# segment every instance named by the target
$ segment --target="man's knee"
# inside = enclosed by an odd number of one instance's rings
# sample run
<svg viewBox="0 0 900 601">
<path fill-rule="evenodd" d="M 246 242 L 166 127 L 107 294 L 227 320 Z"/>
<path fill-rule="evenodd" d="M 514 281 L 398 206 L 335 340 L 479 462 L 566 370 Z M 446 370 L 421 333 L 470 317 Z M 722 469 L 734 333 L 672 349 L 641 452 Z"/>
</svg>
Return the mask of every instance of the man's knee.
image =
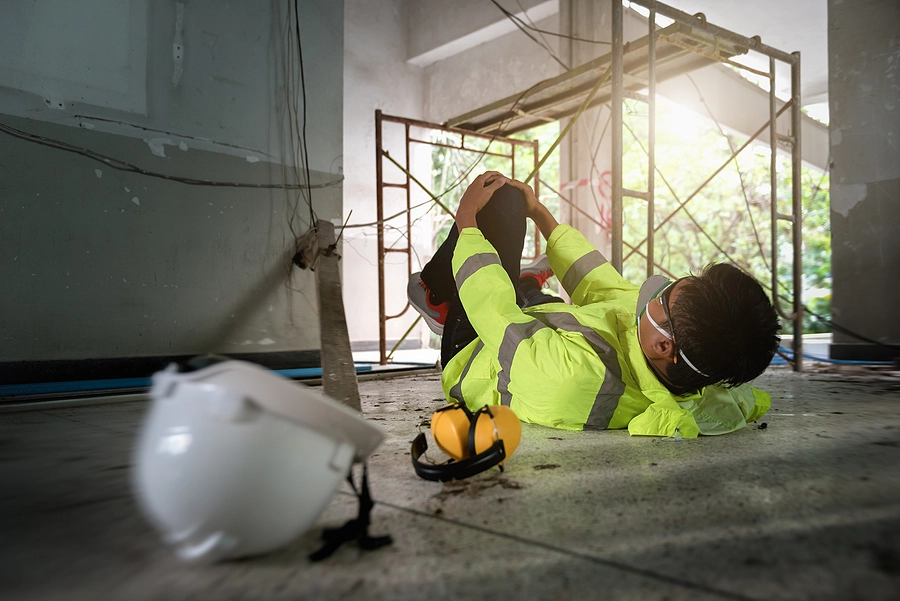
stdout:
<svg viewBox="0 0 900 601">
<path fill-rule="evenodd" d="M 526 205 L 525 199 L 523 194 L 519 189 L 507 184 L 495 191 L 490 200 L 481 211 L 487 210 L 501 214 L 507 219 L 518 216 L 519 213 L 524 220 L 525 215 Z"/>
</svg>

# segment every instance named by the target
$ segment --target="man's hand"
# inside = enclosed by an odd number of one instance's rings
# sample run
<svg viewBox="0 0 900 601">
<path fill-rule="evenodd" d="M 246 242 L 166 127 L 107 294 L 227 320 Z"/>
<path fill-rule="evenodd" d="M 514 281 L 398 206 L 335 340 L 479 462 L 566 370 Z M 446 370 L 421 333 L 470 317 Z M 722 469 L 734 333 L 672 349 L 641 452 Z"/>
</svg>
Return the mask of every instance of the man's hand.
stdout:
<svg viewBox="0 0 900 601">
<path fill-rule="evenodd" d="M 521 191 L 525 197 L 526 203 L 526 215 L 533 220 L 546 240 L 547 240 L 558 225 L 557 221 L 550 211 L 539 201 L 532 187 L 522 182 L 512 179 L 507 182 Z"/>
<path fill-rule="evenodd" d="M 507 183 L 512 186 L 520 190 L 524 195 L 526 202 L 526 216 L 533 219 L 539 212 L 542 206 L 539 200 L 538 200 L 532 187 L 520 181 L 511 178 Z"/>
<path fill-rule="evenodd" d="M 469 227 L 477 227 L 476 215 L 488 202 L 496 190 L 511 181 L 497 171 L 488 171 L 478 176 L 466 190 L 460 201 L 456 216 L 456 223 L 459 230 Z"/>
</svg>

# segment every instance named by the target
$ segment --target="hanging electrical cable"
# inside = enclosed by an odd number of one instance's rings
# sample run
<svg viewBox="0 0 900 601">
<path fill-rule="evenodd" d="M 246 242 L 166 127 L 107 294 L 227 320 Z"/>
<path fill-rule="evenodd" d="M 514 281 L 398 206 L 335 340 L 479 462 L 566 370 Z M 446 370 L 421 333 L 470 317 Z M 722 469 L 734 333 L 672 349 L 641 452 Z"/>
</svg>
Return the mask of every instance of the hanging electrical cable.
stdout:
<svg viewBox="0 0 900 601">
<path fill-rule="evenodd" d="M 495 0 L 491 0 L 494 5 L 523 33 L 530 39 L 543 48 L 564 70 L 568 71 L 571 68 L 563 62 L 553 51 L 548 44 L 539 40 L 530 34 L 527 30 L 534 28 L 525 23 L 515 15 L 505 9 Z"/>
<path fill-rule="evenodd" d="M 304 179 L 300 172 L 296 146 L 297 135 L 296 130 L 296 123 L 298 119 L 294 94 L 295 87 L 294 82 L 295 62 L 293 56 L 294 44 L 292 40 L 293 32 L 293 3 L 288 2 L 281 37 L 280 55 L 282 68 L 282 79 L 285 98 L 282 108 L 279 130 L 283 155 L 281 160 L 282 178 L 285 179 L 288 164 L 292 167 L 294 177 L 298 182 Z M 300 232 L 298 227 L 295 227 L 301 200 L 308 202 L 303 191 L 293 194 L 285 189 L 284 195 L 289 213 L 287 223 L 297 252 L 311 248 L 311 242 L 307 240 L 308 226 L 306 233 Z"/>
<path fill-rule="evenodd" d="M 0 131 L 13 137 L 84 156 L 93 160 L 100 162 L 110 168 L 121 171 L 131 172 L 150 177 L 172 181 L 188 185 L 219 187 L 264 189 L 280 189 L 301 190 L 309 188 L 322 188 L 335 187 L 343 181 L 343 177 L 319 184 L 278 182 L 274 183 L 257 183 L 230 181 L 220 181 L 196 178 L 191 178 L 156 172 L 144 169 L 126 161 L 109 156 L 92 150 L 28 132 L 0 123 Z"/>
<path fill-rule="evenodd" d="M 309 150 L 307 138 L 307 111 L 308 101 L 306 87 L 300 28 L 300 24 L 298 0 L 294 0 L 294 19 L 300 76 L 302 100 L 302 136 L 301 153 L 304 164 L 308 195 L 308 203 L 310 215 L 310 226 L 313 227 L 316 222 L 316 216 L 313 203 L 311 190 L 309 188 L 311 173 L 309 165 Z"/>
<path fill-rule="evenodd" d="M 494 0 L 491 0 L 506 17 L 514 21 L 518 21 L 522 26 L 535 32 L 574 41 L 594 44 L 611 45 L 611 42 L 583 38 L 549 31 L 540 29 L 533 25 L 529 25 L 523 22 L 515 15 L 505 9 Z"/>
</svg>

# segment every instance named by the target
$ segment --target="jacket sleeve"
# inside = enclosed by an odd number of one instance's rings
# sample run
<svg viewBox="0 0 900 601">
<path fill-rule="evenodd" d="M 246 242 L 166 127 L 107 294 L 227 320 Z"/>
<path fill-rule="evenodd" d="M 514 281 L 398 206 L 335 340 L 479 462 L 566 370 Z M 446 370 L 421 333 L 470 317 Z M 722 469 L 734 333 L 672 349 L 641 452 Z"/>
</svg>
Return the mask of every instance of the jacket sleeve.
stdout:
<svg viewBox="0 0 900 601">
<path fill-rule="evenodd" d="M 628 430 L 631 435 L 658 436 L 674 436 L 676 432 L 684 438 L 695 438 L 699 435 L 700 430 L 691 412 L 683 408 L 672 398 L 656 400 L 642 413 L 634 417 L 628 424 Z"/>
<path fill-rule="evenodd" d="M 748 423 L 756 420 L 764 416 L 771 407 L 771 395 L 768 393 L 751 386 L 747 385 L 750 389 L 753 395 L 754 399 L 753 407 L 748 413 L 745 419 Z"/>
<path fill-rule="evenodd" d="M 480 339 L 489 347 L 496 349 L 500 347 L 507 328 L 511 323 L 526 324 L 533 322 L 534 329 L 543 325 L 535 319 L 521 311 L 516 301 L 516 292 L 504 268 L 496 251 L 478 228 L 465 228 L 461 232 L 455 248 L 452 263 L 457 289 L 466 313 Z"/>
<path fill-rule="evenodd" d="M 765 414 L 771 405 L 771 395 L 749 385 L 746 384 L 732 388 L 727 388 L 717 385 L 706 386 L 699 398 L 678 404 L 691 412 L 702 434 L 707 435 L 717 435 L 732 432 L 745 426 Z"/>
<path fill-rule="evenodd" d="M 588 242 L 580 232 L 566 224 L 559 224 L 548 239 L 547 254 L 551 267 L 575 305 L 580 306 L 610 300 L 626 292 L 633 292 L 639 288 L 624 279 L 612 266 L 605 257 Z"/>
</svg>

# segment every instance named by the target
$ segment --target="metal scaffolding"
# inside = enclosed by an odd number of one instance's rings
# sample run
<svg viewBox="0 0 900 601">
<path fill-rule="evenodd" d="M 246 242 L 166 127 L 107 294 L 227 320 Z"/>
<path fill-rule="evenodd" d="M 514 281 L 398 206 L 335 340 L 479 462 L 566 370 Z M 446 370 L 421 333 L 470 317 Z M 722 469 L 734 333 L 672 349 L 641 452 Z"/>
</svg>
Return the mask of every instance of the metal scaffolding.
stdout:
<svg viewBox="0 0 900 601">
<path fill-rule="evenodd" d="M 379 362 L 383 365 L 388 362 L 389 354 L 387 348 L 387 322 L 402 316 L 411 308 L 408 300 L 400 312 L 388 315 L 385 282 L 385 260 L 388 253 L 398 253 L 407 255 L 407 274 L 413 274 L 413 252 L 410 232 L 412 228 L 412 184 L 417 185 L 451 216 L 453 212 L 430 190 L 411 173 L 411 144 L 418 144 L 470 152 L 480 157 L 491 156 L 510 161 L 510 175 L 516 176 L 516 149 L 526 149 L 534 158 L 528 170 L 533 174 L 538 172 L 539 145 L 537 140 L 526 141 L 493 134 L 486 134 L 418 120 L 383 114 L 380 110 L 376 110 L 375 115 L 378 272 L 379 308 Z M 385 244 L 385 187 L 405 190 L 406 244 L 399 247 Z M 404 134 L 402 163 L 392 156 L 385 147 L 384 134 L 384 124 L 402 125 Z M 413 135 L 412 128 L 459 135 L 459 144 L 451 144 Z M 384 176 L 384 162 L 385 158 L 402 173 L 403 182 L 386 182 Z M 400 345 L 418 321 L 417 318 L 396 344 L 395 348 Z M 540 254 L 540 236 L 535 235 L 535 255 Z M 471 140 L 480 140 L 482 145 L 470 145 Z M 537 181 L 534 188 L 539 193 Z"/>
<path fill-rule="evenodd" d="M 549 121 L 569 118 L 573 121 L 587 108 L 610 104 L 612 126 L 611 211 L 611 263 L 621 273 L 624 261 L 646 243 L 647 275 L 654 271 L 654 235 L 753 141 L 768 130 L 770 147 L 771 243 L 771 284 L 772 302 L 781 317 L 793 323 L 793 362 L 795 371 L 802 371 L 802 234 L 800 56 L 799 52 L 787 53 L 763 44 L 758 37 L 749 38 L 709 23 L 702 14 L 690 15 L 655 0 L 631 0 L 649 10 L 648 36 L 624 43 L 623 8 L 620 0 L 612 0 L 612 47 L 611 52 L 560 75 L 541 82 L 525 91 L 449 120 L 445 125 L 474 132 L 507 135 Z M 655 162 L 656 83 L 714 63 L 726 63 L 769 78 L 769 121 L 761 127 L 672 212 L 656 223 L 655 179 L 658 169 Z M 647 102 L 649 111 L 648 132 L 648 185 L 646 191 L 626 190 L 623 184 L 623 124 L 622 103 L 625 96 Z M 778 225 L 781 221 L 792 225 L 793 310 L 787 313 L 782 306 L 777 273 Z M 645 201 L 648 207 L 647 236 L 623 257 L 623 198 L 635 198 Z M 781 213 L 778 202 L 776 161 L 779 142 L 791 150 L 791 212 Z M 791 99 L 778 110 L 775 92 L 776 60 L 789 65 L 791 70 Z M 769 72 L 757 71 L 732 60 L 735 56 L 755 51 L 769 57 Z M 776 130 L 776 118 L 790 108 L 790 135 L 779 135 Z M 661 29 L 656 28 L 656 14 L 673 19 L 673 24 Z M 560 137 L 569 132 L 570 123 Z"/>
</svg>

